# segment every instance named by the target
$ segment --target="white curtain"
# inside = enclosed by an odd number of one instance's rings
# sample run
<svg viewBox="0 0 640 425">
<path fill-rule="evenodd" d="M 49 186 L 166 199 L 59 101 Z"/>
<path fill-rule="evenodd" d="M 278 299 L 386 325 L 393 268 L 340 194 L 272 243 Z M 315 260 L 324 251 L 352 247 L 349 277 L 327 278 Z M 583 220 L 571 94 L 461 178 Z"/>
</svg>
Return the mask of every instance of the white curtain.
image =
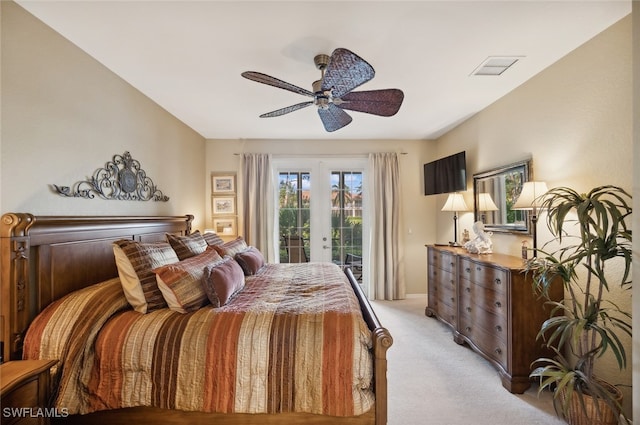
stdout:
<svg viewBox="0 0 640 425">
<path fill-rule="evenodd" d="M 392 300 L 405 298 L 405 285 L 404 266 L 401 197 L 398 153 L 371 153 L 369 157 L 372 223 L 370 259 L 369 263 L 371 271 L 371 289 L 369 293 L 370 299 Z"/>
<path fill-rule="evenodd" d="M 275 262 L 277 252 L 276 239 L 274 235 L 275 205 L 274 198 L 274 188 L 270 154 L 258 154 L 246 153 L 241 155 L 241 181 L 243 197 L 243 235 L 248 244 L 252 245 L 259 249 L 267 262 Z"/>
</svg>

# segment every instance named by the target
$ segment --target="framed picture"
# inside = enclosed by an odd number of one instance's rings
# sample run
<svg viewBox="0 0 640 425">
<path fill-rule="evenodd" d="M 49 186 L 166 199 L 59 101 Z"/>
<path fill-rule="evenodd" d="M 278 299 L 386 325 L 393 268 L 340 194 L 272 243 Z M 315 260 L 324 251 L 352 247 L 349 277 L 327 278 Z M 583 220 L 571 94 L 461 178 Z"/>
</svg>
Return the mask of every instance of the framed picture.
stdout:
<svg viewBox="0 0 640 425">
<path fill-rule="evenodd" d="M 223 218 L 213 218 L 213 225 L 214 231 L 218 234 L 223 236 L 227 236 L 236 235 L 237 231 L 236 218 L 234 217 L 227 217 Z"/>
<path fill-rule="evenodd" d="M 235 196 L 223 197 L 218 197 L 214 196 L 212 199 L 212 210 L 213 214 L 234 215 L 236 210 L 235 205 Z"/>
<path fill-rule="evenodd" d="M 212 193 L 217 194 L 232 194 L 236 192 L 235 185 L 235 174 L 231 173 L 226 173 L 224 174 L 212 174 Z"/>
</svg>

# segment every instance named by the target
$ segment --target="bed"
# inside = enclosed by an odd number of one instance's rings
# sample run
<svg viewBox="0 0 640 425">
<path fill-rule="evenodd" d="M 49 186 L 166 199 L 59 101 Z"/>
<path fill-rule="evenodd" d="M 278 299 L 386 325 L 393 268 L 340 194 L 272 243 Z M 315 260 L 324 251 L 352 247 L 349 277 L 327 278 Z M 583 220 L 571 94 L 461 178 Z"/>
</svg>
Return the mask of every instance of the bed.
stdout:
<svg viewBox="0 0 640 425">
<path fill-rule="evenodd" d="M 2 357 L 4 361 L 42 356 L 37 334 L 49 325 L 43 316 L 58 314 L 62 304 L 83 305 L 82 317 L 64 332 L 65 350 L 54 377 L 57 407 L 68 409 L 73 414 L 55 420 L 64 423 L 138 423 L 294 424 L 387 424 L 386 352 L 393 342 L 390 334 L 380 323 L 350 270 L 327 264 L 264 265 L 255 275 L 246 277 L 246 285 L 223 307 L 215 310 L 209 303 L 183 314 L 163 308 L 146 314 L 136 313 L 123 297 L 113 249 L 114 242 L 128 240 L 149 243 L 166 240 L 167 235 L 184 236 L 191 234 L 192 216 L 162 217 L 94 217 L 36 216 L 24 213 L 10 213 L 2 216 L 0 240 Z M 197 323 L 189 332 L 206 334 L 225 349 L 220 350 L 208 347 L 198 352 L 199 343 L 184 343 L 203 339 L 182 337 L 182 344 L 164 336 L 161 344 L 155 342 L 155 372 L 150 384 L 139 384 L 135 376 L 146 373 L 133 361 L 124 362 L 110 350 L 124 334 L 137 334 L 122 329 L 142 328 L 133 340 L 137 341 L 155 327 L 183 330 L 186 322 Z M 287 293 L 297 299 L 306 298 L 314 285 L 324 291 L 333 286 L 343 301 L 337 302 L 332 295 L 308 297 L 337 307 L 324 318 L 312 302 L 295 320 L 279 314 L 286 310 L 299 310 L 283 296 Z M 219 395 L 200 397 L 187 392 L 189 385 L 176 383 L 185 376 L 185 364 L 190 366 L 208 362 L 220 377 L 185 378 L 201 391 L 214 392 L 213 387 L 220 387 Z M 222 361 L 229 356 L 244 357 L 248 372 L 236 371 L 232 379 L 214 369 L 227 370 Z M 94 367 L 99 362 L 126 364 L 129 375 L 114 380 L 111 370 Z M 316 329 L 315 342 L 303 349 L 294 344 L 306 328 Z M 348 364 L 344 363 L 343 344 L 334 341 L 343 341 L 368 355 L 350 355 Z M 301 374 L 307 393 L 292 389 L 294 382 L 287 373 Z M 92 396 L 77 395 L 77 375 L 85 376 L 80 385 L 90 387 Z M 358 315 L 347 319 L 342 315 L 341 304 L 355 306 Z M 256 331 L 265 321 L 274 324 L 265 337 Z M 236 327 L 219 322 L 224 315 L 238 318 Z M 135 388 L 119 398 L 113 396 L 116 387 Z M 153 402 L 138 402 L 135 398 L 146 391 Z M 248 323 L 258 324 L 248 336 L 241 333 Z M 318 403 L 312 400 L 314 391 L 322 393 L 325 400 Z M 314 361 L 311 356 L 314 351 L 330 353 Z M 316 322 L 337 324 L 317 331 Z M 252 292 L 264 293 L 266 297 L 253 302 Z M 100 326 L 88 325 L 94 312 Z M 292 321 L 298 324 L 295 333 L 285 326 Z M 98 313 L 92 302 L 109 311 Z M 270 379 L 257 377 L 259 373 L 272 374 Z M 321 380 L 311 385 L 313 375 L 319 375 Z M 188 362 L 176 362 L 178 357 L 190 358 Z M 310 360 L 294 365 L 301 357 Z M 345 370 L 357 372 L 345 377 Z M 289 284 L 272 284 L 275 280 Z M 88 328 L 79 330 L 79 324 Z"/>
</svg>

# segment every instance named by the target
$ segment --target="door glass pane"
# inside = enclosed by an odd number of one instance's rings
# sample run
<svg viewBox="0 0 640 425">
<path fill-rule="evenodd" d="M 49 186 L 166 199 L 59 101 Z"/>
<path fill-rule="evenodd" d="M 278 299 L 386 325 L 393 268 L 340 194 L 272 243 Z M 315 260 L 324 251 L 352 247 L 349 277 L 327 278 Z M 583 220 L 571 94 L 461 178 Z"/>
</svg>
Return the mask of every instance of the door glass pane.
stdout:
<svg viewBox="0 0 640 425">
<path fill-rule="evenodd" d="M 310 185 L 311 181 L 309 172 L 291 172 L 279 172 L 279 218 L 280 240 L 280 263 L 295 262 L 307 262 L 311 255 L 309 243 L 310 231 Z"/>
<path fill-rule="evenodd" d="M 351 265 L 355 276 L 358 280 L 362 280 L 362 195 L 363 191 L 362 182 L 362 173 L 349 171 L 332 171 L 331 176 L 331 197 L 332 205 L 331 209 L 332 235 L 332 262 L 341 265 Z"/>
</svg>

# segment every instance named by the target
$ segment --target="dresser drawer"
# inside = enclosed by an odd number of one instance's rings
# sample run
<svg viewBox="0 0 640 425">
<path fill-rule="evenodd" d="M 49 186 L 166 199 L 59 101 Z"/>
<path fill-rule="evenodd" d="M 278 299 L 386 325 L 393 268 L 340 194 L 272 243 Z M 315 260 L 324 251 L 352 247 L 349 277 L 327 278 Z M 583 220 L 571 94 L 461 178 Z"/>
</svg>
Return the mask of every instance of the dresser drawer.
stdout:
<svg viewBox="0 0 640 425">
<path fill-rule="evenodd" d="M 455 305 L 452 306 L 440 301 L 437 306 L 437 313 L 440 318 L 449 324 L 455 329 L 458 325 L 457 309 Z"/>
<path fill-rule="evenodd" d="M 506 334 L 508 327 L 507 305 L 498 301 L 491 303 L 486 303 L 483 299 L 464 297 L 460 296 L 458 300 L 461 312 L 470 317 L 471 323 L 482 328 L 491 333 L 494 332 L 506 341 Z"/>
<path fill-rule="evenodd" d="M 488 330 L 483 326 L 474 318 L 475 314 L 463 310 L 460 315 L 459 328 L 459 332 L 466 337 L 484 353 L 488 357 L 498 362 L 503 368 L 507 369 L 507 346 L 506 329 L 504 324 L 496 325 L 493 331 Z M 485 327 L 488 323 L 484 321 Z"/>
<path fill-rule="evenodd" d="M 460 260 L 460 269 L 459 273 L 461 279 L 466 279 L 474 283 L 499 292 L 505 292 L 509 281 L 508 272 L 504 270 L 485 264 L 477 263 L 466 258 Z"/>
<path fill-rule="evenodd" d="M 455 295 L 456 289 L 456 281 L 455 276 L 452 272 L 446 271 L 439 269 L 429 268 L 429 288 L 439 288 L 446 289 Z"/>
<path fill-rule="evenodd" d="M 475 305 L 485 311 L 502 317 L 506 320 L 508 313 L 508 300 L 506 292 L 497 291 L 471 282 L 465 279 L 460 279 L 460 293 L 458 298 L 461 306 L 465 307 Z"/>
<path fill-rule="evenodd" d="M 446 252 L 429 249 L 428 252 L 429 259 L 428 257 L 429 264 L 435 268 L 451 272 L 455 272 L 455 264 L 456 260 L 453 254 Z"/>
<path fill-rule="evenodd" d="M 441 319 L 447 322 L 455 327 L 457 320 L 457 298 L 455 294 L 455 285 L 449 285 L 435 286 L 429 292 L 430 301 L 429 302 L 432 308 Z"/>
</svg>

